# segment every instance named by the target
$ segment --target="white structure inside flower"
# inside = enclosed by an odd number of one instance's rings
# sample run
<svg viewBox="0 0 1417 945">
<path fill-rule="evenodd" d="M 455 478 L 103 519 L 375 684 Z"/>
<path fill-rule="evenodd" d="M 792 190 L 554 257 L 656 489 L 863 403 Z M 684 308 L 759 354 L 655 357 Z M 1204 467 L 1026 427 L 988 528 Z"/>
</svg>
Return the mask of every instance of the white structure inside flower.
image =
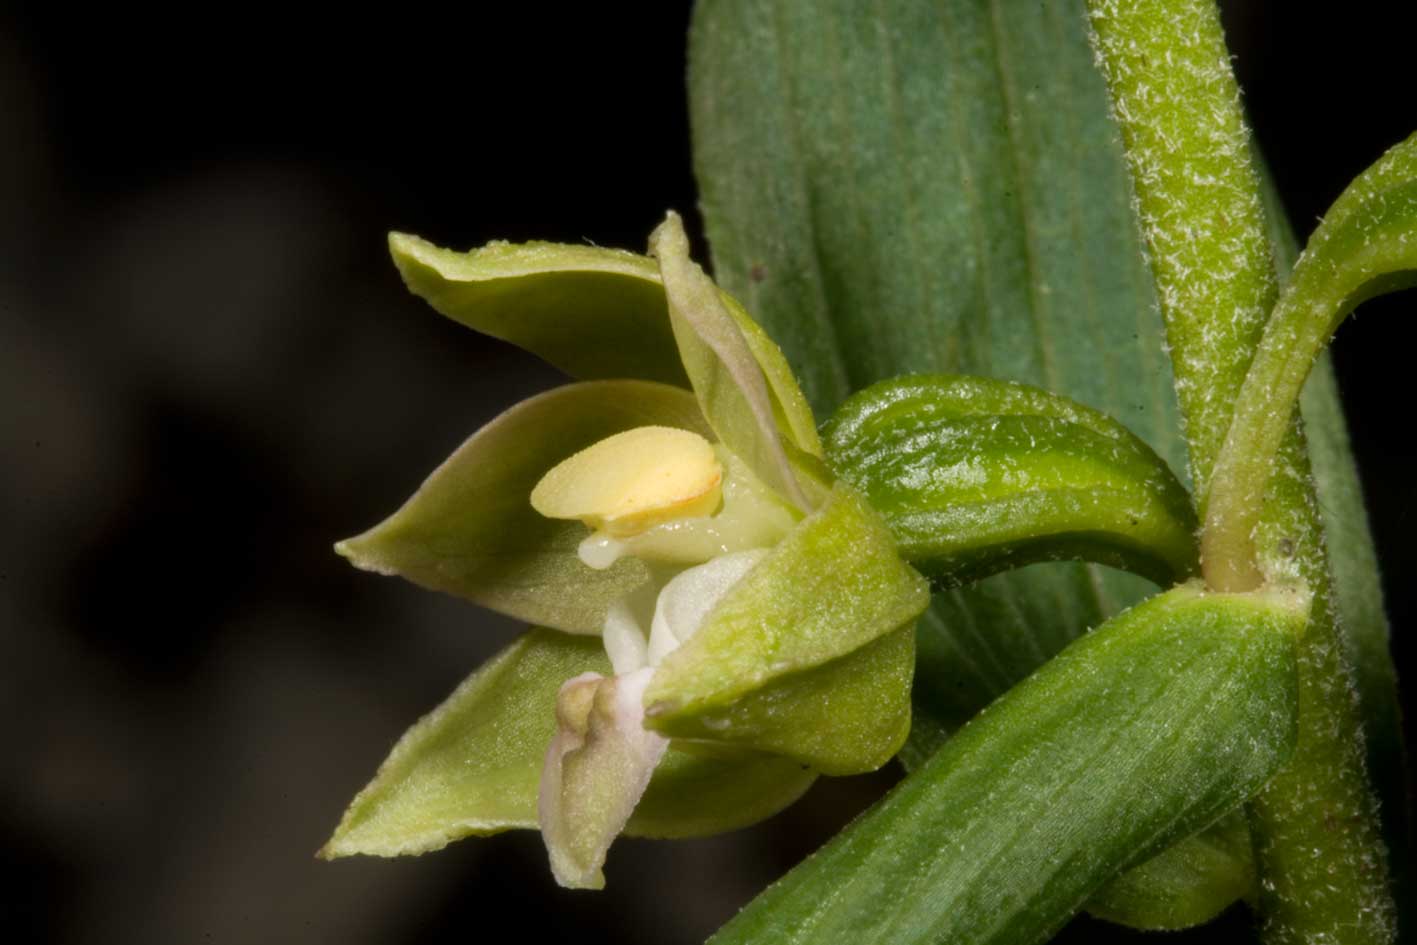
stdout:
<svg viewBox="0 0 1417 945">
<path fill-rule="evenodd" d="M 557 733 L 547 753 L 539 794 L 539 817 L 556 879 L 566 887 L 601 888 L 606 851 L 629 818 L 669 743 L 665 737 L 644 728 L 643 695 L 658 664 L 697 631 L 714 607 L 796 524 L 792 508 L 766 488 L 739 459 L 692 431 L 653 426 L 633 429 L 605 439 L 563 461 L 544 476 L 530 495 L 533 508 L 546 517 L 581 520 L 593 530 L 578 550 L 587 566 L 605 570 L 626 554 L 652 564 L 653 579 L 610 607 L 601 634 L 615 676 L 586 673 L 565 682 L 557 696 Z"/>
</svg>

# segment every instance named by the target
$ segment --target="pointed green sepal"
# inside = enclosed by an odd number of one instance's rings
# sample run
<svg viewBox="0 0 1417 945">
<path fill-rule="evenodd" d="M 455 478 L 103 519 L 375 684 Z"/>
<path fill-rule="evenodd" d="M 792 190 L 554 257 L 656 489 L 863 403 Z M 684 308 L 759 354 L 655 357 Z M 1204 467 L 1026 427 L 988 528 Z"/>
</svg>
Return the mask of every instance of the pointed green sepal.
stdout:
<svg viewBox="0 0 1417 945">
<path fill-rule="evenodd" d="M 664 293 L 654 261 L 631 252 L 597 247 L 536 242 L 523 244 L 495 243 L 464 253 L 440 248 L 414 235 L 391 233 L 389 250 L 408 288 L 442 314 L 477 331 L 516 344 L 579 380 L 634 378 L 688 386 L 666 314 Z"/>
<path fill-rule="evenodd" d="M 440 313 L 479 332 L 514 343 L 578 379 L 640 379 L 690 386 L 671 321 L 659 263 L 648 257 L 615 249 L 551 243 L 495 243 L 466 252 L 449 251 L 413 235 L 394 233 L 389 236 L 390 252 L 407 286 Z M 719 292 L 766 384 L 769 409 L 783 432 L 797 448 L 820 456 L 821 450 L 812 413 L 782 352 L 735 300 Z"/>
<path fill-rule="evenodd" d="M 539 629 L 523 636 L 473 673 L 439 706 L 404 733 L 372 782 L 355 797 L 320 856 L 333 858 L 357 854 L 391 856 L 428 852 L 464 837 L 537 826 L 536 798 L 543 760 L 554 733 L 556 693 L 565 681 L 593 667 L 609 668 L 598 640 Z"/>
<path fill-rule="evenodd" d="M 613 434 L 654 423 L 709 434 L 691 393 L 679 388 L 644 381 L 596 381 L 563 386 L 520 403 L 479 430 L 445 461 L 395 514 L 363 534 L 340 543 L 336 549 L 360 568 L 384 574 L 397 574 L 428 588 L 449 592 L 525 621 L 578 633 L 599 633 L 609 606 L 649 577 L 642 563 L 628 557 L 605 571 L 590 570 L 577 557 L 576 548 L 587 532 L 582 523 L 548 519 L 536 513 L 528 500 L 533 487 L 549 469 L 575 452 Z"/>
<path fill-rule="evenodd" d="M 645 694 L 649 726 L 666 735 L 723 742 L 787 755 L 829 774 L 853 773 L 880 767 L 899 749 L 909 726 L 909 686 L 913 668 L 913 622 L 929 602 L 927 582 L 897 557 L 889 531 L 860 496 L 840 483 L 822 504 L 726 595 L 692 637 L 664 660 Z"/>
<path fill-rule="evenodd" d="M 330 859 L 357 854 L 387 856 L 429 852 L 462 838 L 538 827 L 538 788 L 547 751 L 556 730 L 557 691 L 568 680 L 587 672 L 609 674 L 610 666 L 599 640 L 538 629 L 520 638 L 471 675 L 443 704 L 411 728 L 400 740 L 371 783 L 357 795 L 320 855 Z M 801 796 L 816 774 L 791 760 L 752 753 L 709 754 L 671 744 L 625 830 L 630 836 L 695 837 L 735 830 L 771 816 Z"/>
<path fill-rule="evenodd" d="M 849 399 L 825 428 L 825 444 L 836 471 L 864 493 L 891 528 L 902 556 L 942 586 L 962 585 L 995 572 L 1043 560 L 1083 559 L 1127 569 L 1169 587 L 1196 572 L 1195 517 L 1189 495 L 1161 458 L 1116 420 L 1057 395 L 1024 385 L 979 377 L 935 375 L 906 377 L 876 384 Z"/>
</svg>

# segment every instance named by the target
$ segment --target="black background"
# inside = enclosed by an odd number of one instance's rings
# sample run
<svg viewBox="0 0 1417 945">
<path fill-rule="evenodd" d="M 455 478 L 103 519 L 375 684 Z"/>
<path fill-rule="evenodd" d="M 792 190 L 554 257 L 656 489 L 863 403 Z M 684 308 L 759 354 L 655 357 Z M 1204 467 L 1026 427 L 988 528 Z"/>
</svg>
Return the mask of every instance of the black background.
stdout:
<svg viewBox="0 0 1417 945">
<path fill-rule="evenodd" d="M 683 87 L 686 5 L 527 5 L 495 14 L 390 5 L 370 15 L 245 5 L 167 13 L 50 4 L 0 11 L 0 734 L 0 923 L 16 942 L 415 942 L 518 936 L 527 941 L 694 943 L 843 823 L 896 777 L 891 773 L 818 785 L 806 801 L 755 830 L 691 843 L 622 842 L 612 856 L 606 894 L 572 894 L 554 887 L 533 833 L 466 842 L 419 860 L 318 863 L 311 856 L 399 733 L 519 628 L 467 605 L 348 569 L 328 545 L 386 514 L 464 436 L 502 408 L 558 379 L 531 357 L 458 328 L 405 294 L 384 250 L 383 232 L 402 228 L 454 246 L 533 238 L 638 248 L 668 206 L 695 216 Z M 1297 227 L 1304 233 L 1352 176 L 1417 127 L 1407 45 L 1411 24 L 1392 3 L 1352 3 L 1313 14 L 1279 2 L 1229 3 L 1226 19 L 1255 126 Z M 1417 454 L 1411 433 L 1410 294 L 1367 305 L 1335 348 L 1379 548 L 1400 662 L 1411 654 Z M 1068 938 L 1097 942 L 1107 927 L 1080 922 Z M 1243 934 L 1249 920 L 1237 911 L 1222 929 Z"/>
</svg>

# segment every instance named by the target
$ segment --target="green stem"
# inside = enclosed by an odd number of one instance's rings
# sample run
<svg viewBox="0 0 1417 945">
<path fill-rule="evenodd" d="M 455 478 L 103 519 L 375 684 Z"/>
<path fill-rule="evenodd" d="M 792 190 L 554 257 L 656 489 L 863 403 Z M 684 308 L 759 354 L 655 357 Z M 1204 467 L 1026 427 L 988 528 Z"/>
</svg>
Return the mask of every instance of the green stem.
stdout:
<svg viewBox="0 0 1417 945">
<path fill-rule="evenodd" d="M 1254 352 L 1278 291 L 1257 176 L 1217 11 L 1209 0 L 1088 0 L 1098 53 L 1128 156 L 1140 219 L 1158 289 L 1202 514 L 1208 520 L 1220 486 L 1216 466 Z M 1364 771 L 1361 734 L 1340 638 L 1330 605 L 1331 583 L 1306 450 L 1299 424 L 1285 415 L 1277 458 L 1266 471 L 1267 502 L 1255 502 L 1254 541 L 1276 563 L 1274 577 L 1301 577 L 1315 590 L 1315 603 L 1300 651 L 1299 746 L 1293 761 L 1251 805 L 1267 942 L 1387 943 L 1393 939 L 1392 908 L 1375 809 Z M 1213 541 L 1201 563 L 1209 584 L 1220 589 L 1251 588 L 1262 581 L 1253 550 Z"/>
<path fill-rule="evenodd" d="M 1250 356 L 1278 290 L 1255 170 L 1248 158 L 1248 139 L 1215 10 L 1201 0 L 1090 0 L 1089 8 L 1103 70 L 1122 131 L 1138 197 L 1140 217 L 1163 312 L 1190 452 L 1191 474 L 1204 511 L 1214 462 L 1230 423 L 1234 399 L 1249 366 Z M 1220 590 L 1247 590 L 1260 584 L 1260 577 L 1242 561 L 1202 559 L 1206 580 Z"/>
<path fill-rule="evenodd" d="M 1236 402 L 1234 417 L 1214 467 L 1202 543 L 1202 556 L 1222 560 L 1249 560 L 1264 570 L 1254 539 L 1271 470 L 1310 370 L 1343 320 L 1359 302 L 1383 292 L 1412 285 L 1417 264 L 1417 196 L 1417 135 L 1394 147 L 1347 188 L 1310 239 L 1272 313 Z"/>
</svg>

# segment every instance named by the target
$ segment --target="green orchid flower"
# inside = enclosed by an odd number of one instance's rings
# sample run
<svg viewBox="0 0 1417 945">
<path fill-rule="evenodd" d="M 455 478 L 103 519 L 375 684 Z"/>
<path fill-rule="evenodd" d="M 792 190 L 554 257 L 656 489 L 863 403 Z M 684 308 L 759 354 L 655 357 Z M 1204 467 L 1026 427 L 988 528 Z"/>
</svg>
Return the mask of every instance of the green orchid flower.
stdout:
<svg viewBox="0 0 1417 945">
<path fill-rule="evenodd" d="M 874 770 L 895 755 L 909 731 L 915 620 L 928 604 L 928 583 L 897 555 L 890 531 L 862 496 L 828 470 L 810 409 L 778 347 L 690 258 L 681 222 L 672 213 L 650 238 L 650 256 L 585 246 L 492 244 L 464 255 L 397 233 L 390 240 L 393 257 L 409 287 L 446 316 L 528 349 L 580 380 L 517 404 L 468 439 L 390 519 L 336 547 L 357 566 L 454 593 L 536 627 L 488 663 L 400 741 L 372 783 L 354 800 L 322 856 L 416 854 L 465 836 L 539 826 L 561 885 L 598 889 L 607 850 L 620 833 L 668 838 L 732 830 L 771 815 L 799 797 L 818 774 L 841 775 Z"/>
</svg>

